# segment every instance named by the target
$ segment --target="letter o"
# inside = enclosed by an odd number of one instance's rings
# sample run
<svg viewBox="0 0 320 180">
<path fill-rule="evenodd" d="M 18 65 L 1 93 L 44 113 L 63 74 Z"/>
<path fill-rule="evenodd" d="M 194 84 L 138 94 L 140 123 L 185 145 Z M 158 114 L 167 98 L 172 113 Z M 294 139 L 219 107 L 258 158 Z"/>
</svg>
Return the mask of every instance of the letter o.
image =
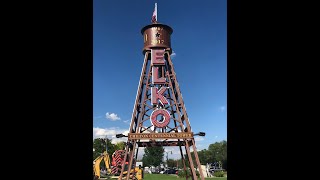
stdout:
<svg viewBox="0 0 320 180">
<path fill-rule="evenodd" d="M 163 109 L 158 109 L 154 111 L 153 111 L 150 118 L 151 119 L 151 123 L 155 126 L 159 128 L 163 128 L 167 126 L 169 124 L 170 120 L 170 115 L 168 111 Z M 161 122 L 157 121 L 157 117 L 158 115 L 162 115 L 164 118 L 165 119 Z"/>
</svg>

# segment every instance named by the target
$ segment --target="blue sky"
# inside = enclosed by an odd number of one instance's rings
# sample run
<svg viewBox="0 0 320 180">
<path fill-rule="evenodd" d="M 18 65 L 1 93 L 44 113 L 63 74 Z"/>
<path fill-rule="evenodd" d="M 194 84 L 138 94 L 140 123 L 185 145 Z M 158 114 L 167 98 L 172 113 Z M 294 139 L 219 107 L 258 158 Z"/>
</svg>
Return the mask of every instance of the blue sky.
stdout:
<svg viewBox="0 0 320 180">
<path fill-rule="evenodd" d="M 209 144 L 227 139 L 227 49 L 227 0 L 199 0 L 195 1 L 161 0 L 93 0 L 93 11 L 93 129 L 93 137 L 104 137 L 113 138 L 116 133 L 122 133 L 128 131 L 144 57 L 142 53 L 143 43 L 143 37 L 140 32 L 143 27 L 150 24 L 155 2 L 158 6 L 158 22 L 168 25 L 174 30 L 171 38 L 171 46 L 174 52 L 172 59 L 193 132 L 206 131 L 206 137 L 196 137 L 196 145 L 198 150 L 207 149 Z M 175 149 L 167 148 L 174 151 L 171 158 L 176 158 Z M 114 139 L 115 143 L 120 139 Z"/>
</svg>

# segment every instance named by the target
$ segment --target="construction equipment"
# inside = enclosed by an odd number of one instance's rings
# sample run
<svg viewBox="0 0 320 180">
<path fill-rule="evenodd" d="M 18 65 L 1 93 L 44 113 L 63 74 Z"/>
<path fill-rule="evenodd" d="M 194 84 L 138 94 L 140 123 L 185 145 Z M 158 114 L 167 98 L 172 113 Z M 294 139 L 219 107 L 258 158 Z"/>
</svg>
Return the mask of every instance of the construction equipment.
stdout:
<svg viewBox="0 0 320 180">
<path fill-rule="evenodd" d="M 108 175 L 111 174 L 110 161 L 109 155 L 106 150 L 105 152 L 104 152 L 93 161 L 93 169 L 94 173 L 93 175 L 93 179 L 99 179 L 101 177 L 100 168 L 100 164 L 103 159 L 105 163 L 106 168 L 105 166 L 105 168 L 107 172 Z"/>
<path fill-rule="evenodd" d="M 109 178 L 115 178 L 119 179 L 119 175 L 121 174 L 121 170 L 122 166 L 125 166 L 125 172 L 122 174 L 127 176 L 128 162 L 124 163 L 125 155 L 126 155 L 124 150 L 116 150 L 112 155 L 112 167 L 110 164 L 110 158 L 108 153 L 107 139 L 106 141 L 106 150 L 99 156 L 93 161 L 93 180 L 98 180 L 101 178 L 100 165 L 100 164 L 103 159 L 105 163 L 106 175 Z M 140 165 L 137 167 L 132 167 L 130 173 L 130 179 L 141 180 L 143 179 L 143 171 Z M 128 157 L 127 160 L 129 159 Z"/>
<path fill-rule="evenodd" d="M 125 170 L 123 174 L 123 175 L 127 175 L 128 171 L 127 173 L 128 165 L 128 161 L 126 161 L 124 164 L 125 154 L 125 150 L 118 150 L 114 152 L 112 156 L 112 168 L 111 173 L 117 176 L 119 176 L 120 175 L 122 166 L 125 166 L 124 169 Z M 141 166 L 134 167 L 135 165 L 135 163 L 133 163 L 130 173 L 131 174 L 130 177 L 131 179 L 135 179 L 139 180 L 143 179 L 143 171 Z M 128 160 L 129 158 L 126 159 Z M 126 155 L 128 156 L 128 154 Z"/>
<path fill-rule="evenodd" d="M 104 153 L 103 153 L 93 161 L 93 172 L 94 170 L 93 179 L 96 180 L 101 179 L 100 164 L 103 159 L 105 163 L 105 168 L 107 172 L 106 175 L 113 179 L 113 178 L 117 178 L 118 180 L 121 170 L 121 168 L 124 164 L 126 170 L 128 169 L 128 162 L 123 163 L 125 154 L 125 150 L 116 150 L 112 155 L 112 162 L 110 165 L 110 160 L 109 155 L 106 150 Z M 130 172 L 130 179 L 142 180 L 143 178 L 143 170 L 141 166 L 137 167 L 132 167 L 132 168 Z M 127 170 L 123 174 L 123 175 L 127 175 Z"/>
</svg>

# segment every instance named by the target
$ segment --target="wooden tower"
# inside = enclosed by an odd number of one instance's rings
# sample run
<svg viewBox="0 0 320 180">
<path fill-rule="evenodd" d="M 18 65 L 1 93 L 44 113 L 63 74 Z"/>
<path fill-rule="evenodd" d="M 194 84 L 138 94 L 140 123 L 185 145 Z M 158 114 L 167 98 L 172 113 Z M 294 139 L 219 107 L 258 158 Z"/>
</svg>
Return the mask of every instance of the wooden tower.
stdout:
<svg viewBox="0 0 320 180">
<path fill-rule="evenodd" d="M 155 22 L 154 23 L 143 27 L 141 31 L 144 39 L 144 45 L 143 49 L 144 59 L 135 101 L 128 135 L 128 139 L 125 151 L 126 156 L 124 158 L 119 179 L 135 179 L 135 174 L 125 173 L 124 172 L 130 172 L 133 168 L 135 159 L 137 158 L 139 147 L 162 146 L 178 146 L 180 151 L 185 170 L 187 169 L 186 164 L 188 162 L 191 169 L 191 179 L 198 179 L 194 168 L 198 167 L 201 180 L 204 180 L 200 162 L 198 156 L 194 136 L 191 128 L 186 109 L 179 86 L 173 64 L 170 56 L 172 52 L 170 38 L 173 31 L 172 28 L 166 25 Z M 191 155 L 191 147 L 195 156 L 195 163 Z M 125 171 L 125 162 L 127 162 L 128 165 Z M 185 160 L 185 153 L 188 161 Z"/>
</svg>

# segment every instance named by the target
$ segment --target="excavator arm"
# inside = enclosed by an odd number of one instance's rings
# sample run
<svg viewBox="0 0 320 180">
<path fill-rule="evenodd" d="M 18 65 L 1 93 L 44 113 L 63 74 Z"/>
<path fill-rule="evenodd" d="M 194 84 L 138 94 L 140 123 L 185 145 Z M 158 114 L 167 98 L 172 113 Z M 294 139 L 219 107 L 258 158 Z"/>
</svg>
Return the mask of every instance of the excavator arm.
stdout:
<svg viewBox="0 0 320 180">
<path fill-rule="evenodd" d="M 111 174 L 111 173 L 110 158 L 108 154 L 105 154 L 104 159 L 103 157 L 104 160 L 107 172 L 107 174 Z"/>
<path fill-rule="evenodd" d="M 107 172 L 107 174 L 110 174 L 111 173 L 110 164 L 110 160 L 109 156 L 106 151 L 105 152 L 96 158 L 93 162 L 93 166 L 94 178 L 97 179 L 101 177 L 100 168 L 100 164 L 102 160 L 104 160 Z"/>
<path fill-rule="evenodd" d="M 94 174 L 94 178 L 100 178 L 100 164 L 103 158 L 102 154 L 101 156 L 97 157 L 93 162 L 93 168 Z"/>
</svg>

